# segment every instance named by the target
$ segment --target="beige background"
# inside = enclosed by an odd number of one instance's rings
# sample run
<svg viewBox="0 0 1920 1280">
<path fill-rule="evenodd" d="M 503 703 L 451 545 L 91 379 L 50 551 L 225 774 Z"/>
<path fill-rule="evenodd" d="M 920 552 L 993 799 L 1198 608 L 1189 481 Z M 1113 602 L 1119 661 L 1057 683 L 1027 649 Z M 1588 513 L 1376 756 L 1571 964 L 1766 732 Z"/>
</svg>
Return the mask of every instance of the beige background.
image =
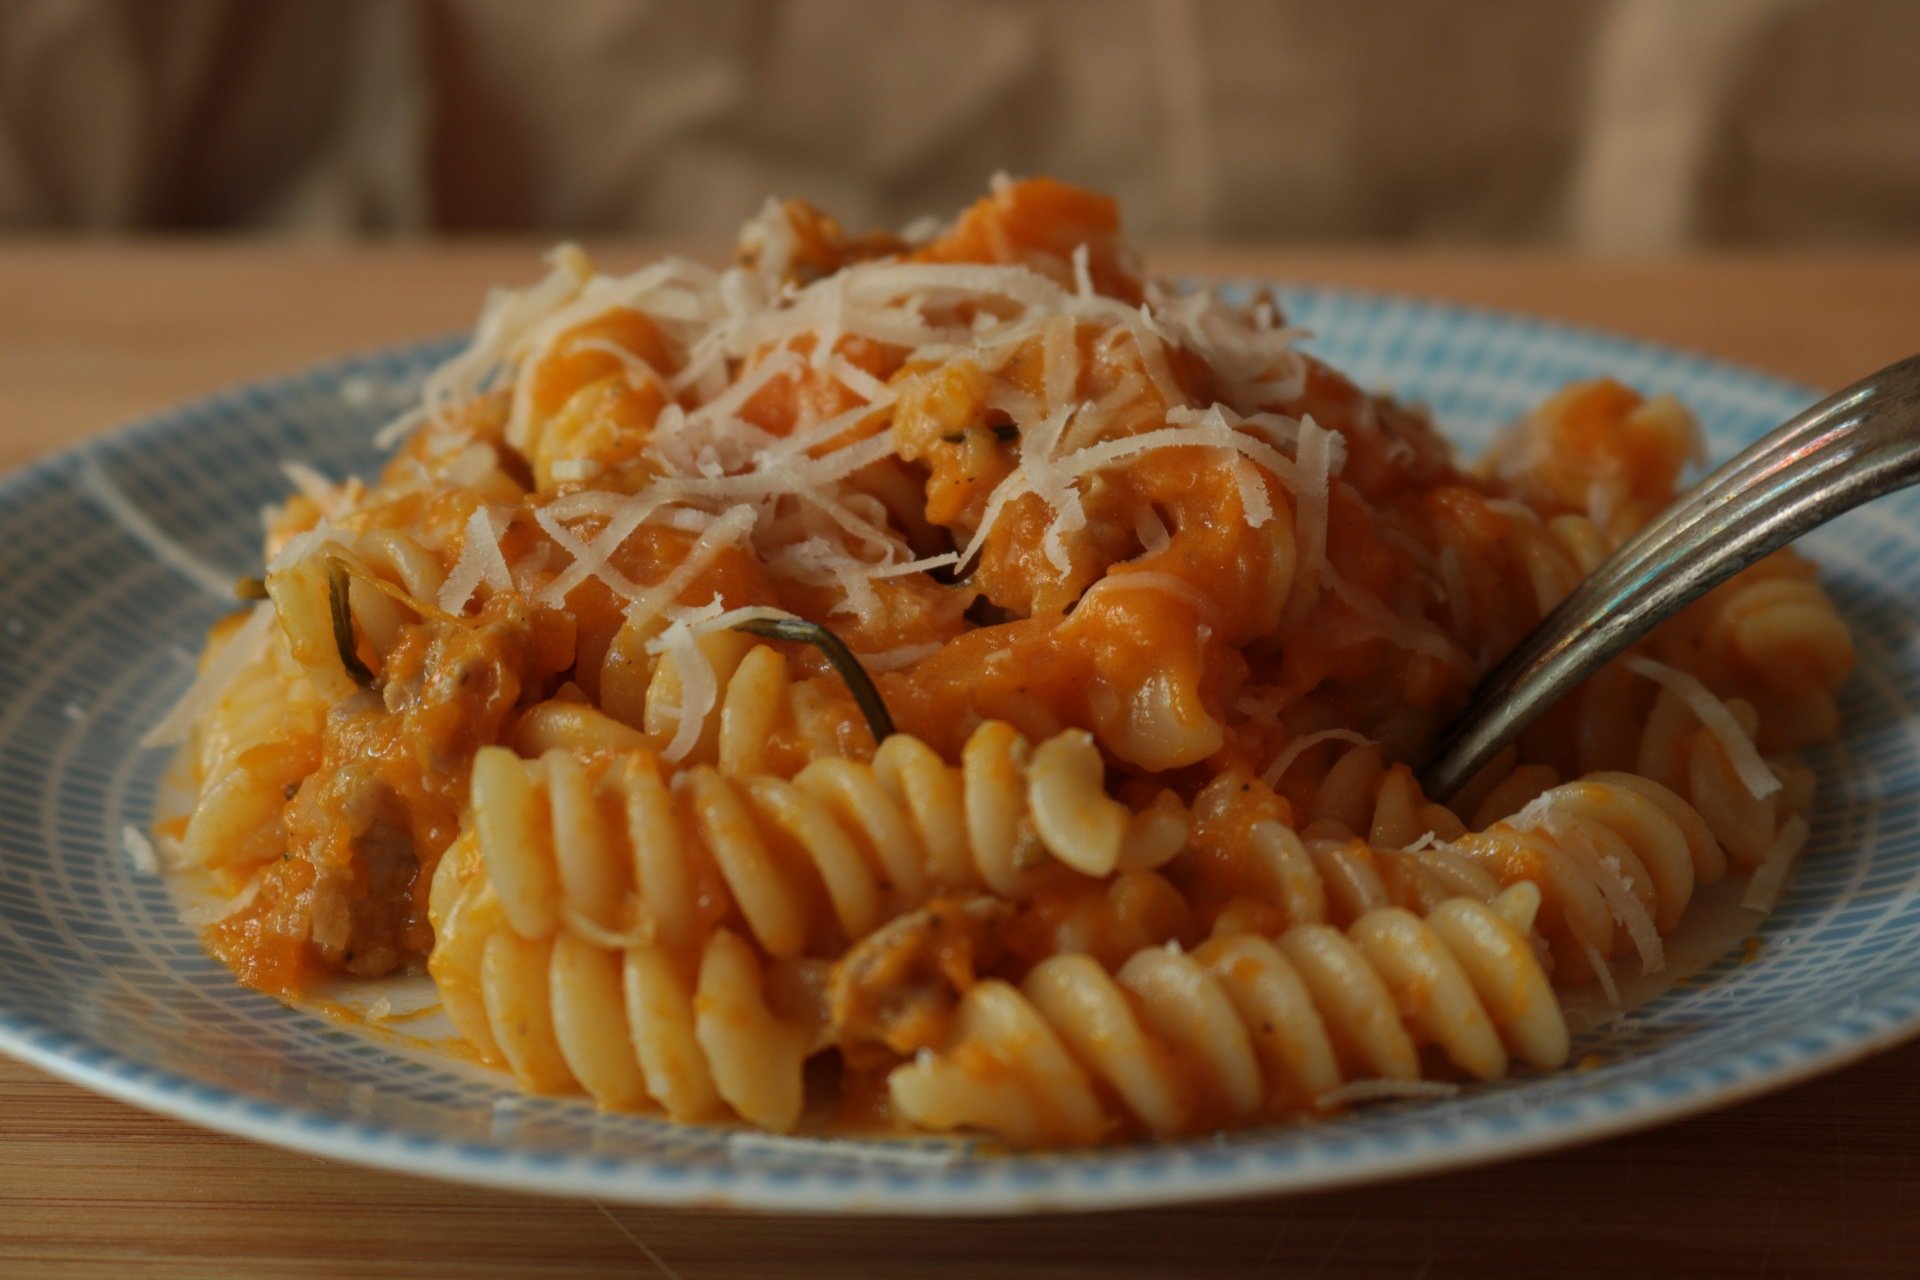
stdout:
<svg viewBox="0 0 1920 1280">
<path fill-rule="evenodd" d="M 1920 1 L 1906 0 L 679 0 L 0 0 L 0 229 L 252 228 L 333 233 L 498 230 L 713 235 L 774 191 L 806 195 L 861 225 L 951 209 L 996 170 L 1054 173 L 1115 191 L 1145 237 L 1516 242 L 1606 249 L 1790 243 L 1914 243 L 1920 230 Z"/>
</svg>

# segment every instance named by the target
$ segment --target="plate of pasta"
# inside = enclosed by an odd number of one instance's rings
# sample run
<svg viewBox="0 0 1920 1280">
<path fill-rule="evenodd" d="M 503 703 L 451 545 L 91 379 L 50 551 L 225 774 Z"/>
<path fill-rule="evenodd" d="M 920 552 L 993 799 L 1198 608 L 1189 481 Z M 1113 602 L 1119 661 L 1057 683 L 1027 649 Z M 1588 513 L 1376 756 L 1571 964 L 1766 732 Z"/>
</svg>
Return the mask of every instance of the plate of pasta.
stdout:
<svg viewBox="0 0 1920 1280">
<path fill-rule="evenodd" d="M 1002 180 L 950 221 L 856 236 L 804 203 L 769 201 L 724 269 L 672 257 L 614 276 L 565 245 L 530 282 L 492 295 L 472 336 L 376 352 L 209 398 L 0 480 L 0 976 L 0 1048 L 102 1092 L 231 1132 L 370 1165 L 551 1193 L 793 1211 L 975 1213 L 1100 1208 L 1329 1186 L 1520 1155 L 1720 1105 L 1850 1061 L 1920 1030 L 1920 776 L 1908 602 L 1920 589 L 1920 497 L 1896 495 L 1741 573 L 1601 671 L 1452 797 L 1424 795 L 1413 771 L 1489 665 L 1695 474 L 1818 398 L 1811 390 L 1687 353 L 1520 317 L 1322 287 L 1159 281 L 1144 270 L 1107 198 L 1044 179 Z"/>
</svg>

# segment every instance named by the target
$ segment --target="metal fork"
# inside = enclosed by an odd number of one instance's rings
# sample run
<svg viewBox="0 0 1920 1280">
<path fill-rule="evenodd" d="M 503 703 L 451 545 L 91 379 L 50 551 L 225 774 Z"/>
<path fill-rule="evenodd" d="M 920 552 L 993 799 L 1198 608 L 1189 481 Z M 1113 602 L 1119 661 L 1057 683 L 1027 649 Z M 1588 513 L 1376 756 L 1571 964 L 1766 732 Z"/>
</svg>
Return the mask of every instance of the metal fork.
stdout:
<svg viewBox="0 0 1920 1280">
<path fill-rule="evenodd" d="M 1920 354 L 1892 364 L 1804 411 L 1720 467 L 1621 548 L 1542 620 L 1480 683 L 1466 711 L 1452 724 L 1420 776 L 1429 796 L 1446 800 L 1544 710 L 1662 621 L 1745 567 L 1857 505 L 1920 481 Z"/>
</svg>

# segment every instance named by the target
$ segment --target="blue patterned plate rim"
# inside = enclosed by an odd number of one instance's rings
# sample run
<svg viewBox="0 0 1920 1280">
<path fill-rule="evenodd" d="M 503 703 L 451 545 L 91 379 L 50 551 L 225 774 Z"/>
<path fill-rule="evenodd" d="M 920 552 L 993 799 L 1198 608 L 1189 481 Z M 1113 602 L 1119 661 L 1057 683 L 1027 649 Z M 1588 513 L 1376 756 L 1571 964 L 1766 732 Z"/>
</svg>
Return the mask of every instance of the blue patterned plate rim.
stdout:
<svg viewBox="0 0 1920 1280">
<path fill-rule="evenodd" d="M 1645 1080 L 1629 1068 L 1618 1080 L 1602 1074 L 1544 1106 L 1531 1103 L 1530 1087 L 1568 1079 L 1568 1073 L 1514 1083 L 1501 1106 L 1393 1102 L 1319 1125 L 1257 1130 L 1214 1139 L 1119 1147 L 1088 1153 L 968 1156 L 950 1163 L 884 1163 L 840 1154 L 831 1140 L 714 1166 L 678 1168 L 660 1159 L 599 1156 L 516 1144 L 463 1141 L 353 1119 L 324 1108 L 241 1092 L 137 1060 L 12 1007 L 0 983 L 0 1050 L 95 1092 L 209 1128 L 310 1154 L 400 1172 L 522 1191 L 658 1205 L 796 1212 L 965 1215 L 1110 1209 L 1320 1189 L 1467 1167 L 1605 1138 L 1730 1104 L 1835 1069 L 1920 1034 L 1920 972 L 1916 972 L 1784 1031 L 1751 1048 L 1732 1046 Z M 1746 396 L 1790 410 L 1820 397 L 1812 388 L 1722 359 L 1615 333 L 1516 313 L 1395 293 L 1283 283 L 1277 287 L 1288 305 L 1491 329 L 1501 340 L 1548 339 L 1592 355 L 1659 363 L 1666 372 L 1738 386 Z M 188 430 L 195 414 L 253 411 L 278 396 L 339 386 L 353 377 L 419 373 L 458 348 L 464 336 L 449 336 L 341 356 L 286 375 L 255 380 L 159 413 L 0 477 L 0 511 L 23 501 L 108 448 Z M 111 845 L 87 851 L 92 857 L 119 857 Z M 1267 288 L 1267 284 L 1233 280 L 1231 289 Z"/>
</svg>

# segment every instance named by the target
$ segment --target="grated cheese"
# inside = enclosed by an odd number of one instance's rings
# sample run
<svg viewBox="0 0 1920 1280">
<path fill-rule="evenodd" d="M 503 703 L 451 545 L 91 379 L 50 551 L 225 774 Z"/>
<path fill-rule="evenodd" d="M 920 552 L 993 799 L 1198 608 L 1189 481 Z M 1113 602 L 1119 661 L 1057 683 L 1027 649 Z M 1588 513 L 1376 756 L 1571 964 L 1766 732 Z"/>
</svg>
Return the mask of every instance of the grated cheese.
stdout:
<svg viewBox="0 0 1920 1280">
<path fill-rule="evenodd" d="M 1135 511 L 1135 533 L 1145 553 L 1150 556 L 1163 552 L 1171 544 L 1171 533 L 1157 510 L 1150 504 L 1144 504 Z"/>
<path fill-rule="evenodd" d="M 1618 1009 L 1621 1004 L 1619 989 L 1610 964 L 1591 943 L 1582 942 L 1582 948 L 1610 1006 Z"/>
<path fill-rule="evenodd" d="M 713 521 L 689 549 L 678 565 L 659 583 L 635 594 L 627 611 L 627 620 L 637 626 L 644 626 L 668 606 L 729 547 L 737 545 L 753 526 L 755 515 L 750 507 L 734 507 Z"/>
<path fill-rule="evenodd" d="M 403 412 L 392 419 L 375 434 L 373 442 L 376 447 L 383 450 L 393 449 L 430 419 L 428 412 L 424 407 L 417 407 Z"/>
<path fill-rule="evenodd" d="M 241 889 L 228 898 L 214 903 L 186 907 L 180 913 L 181 922 L 193 928 L 205 928 L 237 914 L 253 903 L 264 883 L 265 867 L 251 876 Z"/>
<path fill-rule="evenodd" d="M 1766 763 L 1754 743 L 1722 701 L 1693 675 L 1639 654 L 1627 654 L 1620 659 L 1627 669 L 1650 680 L 1680 697 L 1702 723 L 1722 744 L 1737 775 L 1752 796 L 1763 799 L 1782 789 L 1781 780 Z"/>
<path fill-rule="evenodd" d="M 631 381 L 654 380 L 672 397 L 655 425 L 653 451 L 666 471 L 590 541 L 572 535 L 559 511 L 535 518 L 573 563 L 545 588 L 543 602 L 554 605 L 590 575 L 631 600 L 637 588 L 608 563 L 626 537 L 659 510 L 752 505 L 759 525 L 778 519 L 781 500 L 794 494 L 819 505 L 853 540 L 893 541 L 884 522 L 864 521 L 834 485 L 895 451 L 885 430 L 817 457 L 809 456 L 895 402 L 895 389 L 846 358 L 842 341 L 859 337 L 913 350 L 926 361 L 968 351 L 990 371 L 1023 343 L 1038 339 L 1044 349 L 1044 401 L 1009 406 L 1023 429 L 1022 464 L 989 502 L 993 517 L 1025 492 L 1037 493 L 1053 512 L 1042 542 L 1047 561 L 1062 574 L 1071 568 L 1070 540 L 1087 523 L 1079 486 L 1085 477 L 1156 448 L 1209 444 L 1236 450 L 1235 477 L 1250 524 L 1259 527 L 1274 516 L 1261 466 L 1289 485 L 1294 465 L 1269 443 L 1297 439 L 1297 425 L 1271 414 L 1229 423 L 1218 406 L 1201 432 L 1161 429 L 1098 444 L 1122 407 L 1138 401 L 1148 384 L 1170 408 L 1170 429 L 1187 406 L 1168 354 L 1181 338 L 1213 358 L 1230 345 L 1262 379 L 1291 366 L 1283 353 L 1296 334 L 1276 327 L 1271 307 L 1250 314 L 1205 290 L 1179 296 L 1174 322 L 1095 291 L 1088 246 L 1075 249 L 1069 287 L 1026 264 L 880 261 L 860 262 L 805 285 L 784 281 L 797 241 L 786 207 L 770 201 L 743 234 L 756 267 L 718 272 L 671 258 L 619 279 L 598 275 L 578 248 L 563 245 L 550 256 L 548 274 L 530 287 L 490 296 L 470 347 L 427 379 L 424 395 L 435 430 L 450 430 L 453 405 L 564 349 L 602 352 L 618 360 Z M 803 368 L 829 376 L 863 405 L 820 423 L 803 421 L 783 440 L 742 419 L 741 410 L 766 386 Z M 644 314 L 658 327 L 677 359 L 662 369 L 604 337 L 579 335 L 581 325 L 620 306 Z M 829 542 L 783 561 L 812 580 L 830 574 L 856 608 L 871 596 L 858 578 L 874 576 L 876 558 Z M 1091 324 L 1102 352 L 1132 345 L 1146 382 L 1133 372 L 1091 404 L 1070 405 L 1083 375 L 1081 326 Z M 514 379 L 506 439 L 524 449 L 533 437 L 531 378 Z M 569 483 L 590 484 L 599 477 L 588 460 L 562 460 L 553 473 Z M 994 522 L 987 518 L 959 563 L 970 561 Z"/>
<path fill-rule="evenodd" d="M 604 468 L 597 460 L 584 458 L 555 460 L 550 467 L 551 475 L 556 482 L 565 483 L 582 483 L 591 481 L 603 473 Z"/>
<path fill-rule="evenodd" d="M 120 488 L 94 456 L 88 455 L 82 459 L 76 475 L 78 486 L 94 499 L 122 530 L 164 563 L 200 589 L 221 599 L 231 599 L 232 575 L 211 564 L 162 528 Z"/>
<path fill-rule="evenodd" d="M 136 826 L 129 824 L 122 826 L 121 835 L 122 848 L 134 870 L 142 875 L 157 875 L 160 870 L 160 862 L 152 841 Z"/>
<path fill-rule="evenodd" d="M 1331 433 L 1319 428 L 1308 415 L 1300 421 L 1296 455 L 1301 473 L 1293 488 L 1296 495 L 1295 522 L 1300 572 L 1309 584 L 1333 576 L 1326 557 L 1330 489 L 1334 455 Z"/>
<path fill-rule="evenodd" d="M 660 753 L 664 761 L 676 763 L 686 758 L 698 742 L 708 717 L 718 702 L 718 677 L 710 659 L 698 644 L 690 627 L 683 622 L 669 626 L 658 639 L 663 657 L 674 662 L 679 684 L 679 706 L 670 709 L 676 721 L 675 733 Z"/>
<path fill-rule="evenodd" d="M 905 645 L 882 651 L 858 654 L 861 663 L 870 673 L 883 673 L 901 670 L 912 666 L 938 653 L 944 646 L 939 642 Z"/>
<path fill-rule="evenodd" d="M 702 606 L 678 607 L 667 610 L 668 626 L 662 634 L 649 640 L 645 647 L 649 653 L 661 654 L 671 650 L 670 634 L 677 629 L 683 630 L 693 637 L 731 628 L 744 622 L 774 620 L 803 621 L 797 614 L 772 606 L 746 606 L 727 610 L 716 596 Z"/>
<path fill-rule="evenodd" d="M 888 578 L 932 571 L 938 569 L 953 567 L 959 563 L 958 553 L 948 552 L 913 560 L 890 564 L 880 564 L 871 569 L 869 576 L 876 578 Z"/>
<path fill-rule="evenodd" d="M 1305 752 L 1327 741 L 1341 741 L 1360 748 L 1378 745 L 1374 740 L 1352 730 L 1341 728 L 1332 728 L 1303 735 L 1290 741 L 1273 760 L 1261 775 L 1262 782 L 1269 787 L 1275 786 Z"/>
<path fill-rule="evenodd" d="M 1561 809 L 1557 790 L 1547 790 L 1506 821 L 1506 825 L 1518 831 L 1544 830 L 1557 847 L 1587 874 L 1601 894 L 1615 920 L 1624 928 L 1640 956 L 1643 973 L 1656 973 L 1665 967 L 1663 943 L 1651 913 L 1632 891 L 1632 886 L 1616 858 L 1602 854 L 1581 822 L 1568 819 Z"/>
<path fill-rule="evenodd" d="M 483 505 L 475 509 L 466 524 L 461 552 L 439 593 L 438 604 L 446 613 L 459 614 L 464 610 L 473 593 L 483 581 L 494 592 L 510 592 L 515 584 L 501 548 L 502 518 L 494 509 Z"/>
<path fill-rule="evenodd" d="M 1085 526 L 1086 516 L 1077 488 L 1080 481 L 1130 459 L 1163 449 L 1203 447 L 1229 451 L 1268 471 L 1286 488 L 1298 492 L 1300 468 L 1264 439 L 1237 428 L 1236 416 L 1219 404 L 1204 411 L 1179 409 L 1167 414 L 1169 426 L 1088 445 L 1057 457 L 1050 450 L 1082 406 L 1061 406 L 1024 433 L 1019 466 L 1001 481 L 989 497 L 978 528 L 959 558 L 962 566 L 973 562 L 1007 504 L 1030 493 L 1040 497 L 1055 513 L 1042 542 L 1049 561 L 1064 577 L 1072 568 L 1065 547 L 1065 536 Z M 1249 511 L 1249 524 L 1258 528 L 1272 513 L 1269 504 L 1263 517 Z M 1331 449 L 1324 460 L 1331 465 Z"/>
<path fill-rule="evenodd" d="M 1774 909 L 1794 861 L 1807 842 L 1810 832 L 1809 824 L 1802 816 L 1794 815 L 1783 824 L 1761 859 L 1742 898 L 1742 907 L 1768 914 Z"/>
<path fill-rule="evenodd" d="M 174 745 L 186 741 L 193 727 L 219 700 L 242 670 L 264 652 L 277 616 L 271 600 L 256 603 L 248 618 L 209 659 L 181 698 L 164 717 L 141 737 L 139 745 L 146 748 Z"/>
<path fill-rule="evenodd" d="M 552 507 L 538 507 L 533 513 L 536 524 L 572 557 L 572 565 L 538 593 L 539 602 L 549 607 L 562 608 L 573 588 L 591 576 L 598 579 L 623 598 L 633 600 L 641 594 L 642 588 L 611 564 L 611 557 L 644 519 L 644 515 L 635 516 L 616 540 L 612 537 L 616 529 L 608 529 L 590 545 L 578 537 L 553 512 Z"/>
<path fill-rule="evenodd" d="M 336 519 L 351 508 L 348 485 L 336 484 L 310 465 L 294 460 L 284 460 L 280 465 L 282 472 L 301 494 L 314 502 L 328 519 Z"/>
<path fill-rule="evenodd" d="M 753 619 L 793 619 L 795 615 L 776 608 L 760 606 L 723 610 L 717 597 L 705 605 L 668 611 L 669 623 L 663 632 L 646 643 L 647 651 L 672 660 L 679 679 L 679 706 L 670 710 L 676 722 L 675 733 L 661 752 L 661 759 L 670 763 L 680 762 L 696 747 L 706 723 L 720 701 L 718 674 L 698 641 L 699 635 Z"/>
<path fill-rule="evenodd" d="M 1395 614 L 1382 602 L 1341 575 L 1328 563 L 1323 566 L 1324 581 L 1335 597 L 1353 611 L 1368 633 L 1388 641 L 1410 652 L 1425 654 L 1456 668 L 1471 673 L 1475 666 L 1455 644 L 1436 628 L 1411 622 Z"/>
</svg>

